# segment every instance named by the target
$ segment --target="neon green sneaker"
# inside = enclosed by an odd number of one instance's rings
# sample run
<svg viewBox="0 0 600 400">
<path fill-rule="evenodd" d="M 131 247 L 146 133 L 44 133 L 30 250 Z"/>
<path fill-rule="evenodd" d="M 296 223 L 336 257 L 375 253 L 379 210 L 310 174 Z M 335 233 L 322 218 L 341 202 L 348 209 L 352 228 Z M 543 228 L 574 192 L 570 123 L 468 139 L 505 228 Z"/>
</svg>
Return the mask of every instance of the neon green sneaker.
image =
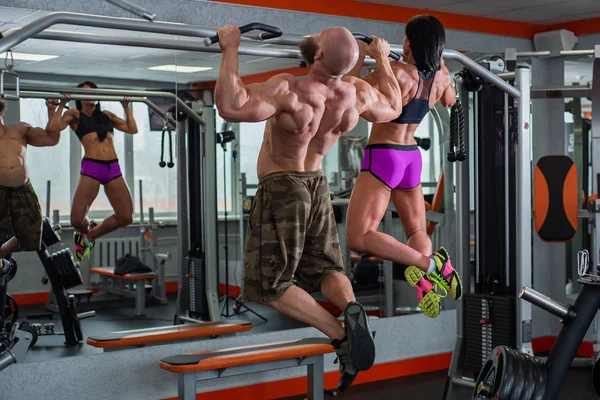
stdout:
<svg viewBox="0 0 600 400">
<path fill-rule="evenodd" d="M 429 280 L 446 291 L 450 293 L 455 300 L 461 299 L 463 290 L 460 277 L 456 270 L 452 267 L 450 258 L 447 251 L 442 246 L 439 250 L 430 256 L 435 261 L 436 267 L 434 271 L 428 275 Z"/>
<path fill-rule="evenodd" d="M 419 302 L 419 307 L 425 315 L 431 318 L 436 318 L 440 313 L 441 309 L 440 300 L 441 298 L 434 289 L 434 285 L 421 270 L 413 266 L 409 266 L 405 272 L 405 276 L 408 283 L 416 289 Z"/>
</svg>

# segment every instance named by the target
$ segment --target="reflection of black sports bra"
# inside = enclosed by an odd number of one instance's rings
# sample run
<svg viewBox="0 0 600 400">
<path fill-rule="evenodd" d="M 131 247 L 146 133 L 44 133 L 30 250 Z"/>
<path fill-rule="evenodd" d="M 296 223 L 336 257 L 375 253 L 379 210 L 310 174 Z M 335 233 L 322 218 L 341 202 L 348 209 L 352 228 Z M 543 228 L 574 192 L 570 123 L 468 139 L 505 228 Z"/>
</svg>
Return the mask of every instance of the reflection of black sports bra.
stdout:
<svg viewBox="0 0 600 400">
<path fill-rule="evenodd" d="M 419 124 L 427 114 L 429 111 L 429 100 L 431 88 L 437 71 L 418 71 L 419 77 L 419 81 L 417 91 L 415 97 L 403 107 L 401 115 L 396 119 L 390 122 L 398 124 Z"/>
<path fill-rule="evenodd" d="M 113 131 L 113 125 L 110 117 L 100 110 L 97 107 L 91 117 L 80 111 L 79 121 L 76 133 L 80 141 L 81 141 L 86 134 L 93 132 L 97 132 L 100 143 L 106 138 L 108 133 Z"/>
</svg>

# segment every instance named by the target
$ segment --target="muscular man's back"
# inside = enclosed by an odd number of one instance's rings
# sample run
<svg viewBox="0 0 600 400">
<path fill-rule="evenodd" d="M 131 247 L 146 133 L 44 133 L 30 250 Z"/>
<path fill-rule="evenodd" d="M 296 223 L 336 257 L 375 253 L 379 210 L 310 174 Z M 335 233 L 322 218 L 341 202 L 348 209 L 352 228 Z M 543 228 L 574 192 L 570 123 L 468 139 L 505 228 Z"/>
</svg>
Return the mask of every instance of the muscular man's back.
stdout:
<svg viewBox="0 0 600 400">
<path fill-rule="evenodd" d="M 315 152 L 322 157 L 337 138 L 355 126 L 359 117 L 356 107 L 356 88 L 351 84 L 339 80 L 329 85 L 308 78 L 304 80 L 293 83 L 288 94 L 283 96 L 282 113 L 268 121 L 265 130 L 265 136 L 258 164 L 258 177 L 280 170 L 304 171 L 306 169 L 313 170 L 311 162 L 305 165 L 307 153 L 311 154 Z M 268 152 L 268 158 L 264 152 Z"/>
</svg>

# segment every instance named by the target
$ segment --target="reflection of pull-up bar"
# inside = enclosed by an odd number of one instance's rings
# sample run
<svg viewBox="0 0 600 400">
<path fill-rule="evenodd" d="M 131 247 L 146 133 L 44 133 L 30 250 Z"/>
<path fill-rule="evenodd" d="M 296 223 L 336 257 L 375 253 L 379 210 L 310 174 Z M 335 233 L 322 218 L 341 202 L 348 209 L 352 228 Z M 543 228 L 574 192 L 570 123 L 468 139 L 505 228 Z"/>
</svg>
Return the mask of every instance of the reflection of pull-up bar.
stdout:
<svg viewBox="0 0 600 400">
<path fill-rule="evenodd" d="M 150 22 L 142 20 L 127 19 L 94 15 L 62 12 L 55 12 L 40 18 L 16 31 L 12 32 L 0 39 L 0 52 L 4 52 L 30 38 L 34 37 L 49 27 L 59 24 L 85 26 L 131 31 L 156 33 L 181 36 L 202 37 L 207 37 L 215 35 L 217 29 L 184 24 L 160 22 Z M 446 48 L 443 53 L 445 59 L 453 59 L 464 65 L 475 74 L 496 85 L 511 96 L 520 97 L 520 91 L 460 52 Z M 298 50 L 274 49 L 254 47 L 239 48 L 241 55 L 243 50 L 254 55 L 266 57 L 295 58 L 302 59 L 301 55 Z M 306 36 L 294 35 L 283 35 L 278 38 L 274 38 L 259 34 L 258 38 L 264 39 L 269 37 L 269 43 L 297 46 Z M 402 54 L 402 46 L 393 44 L 390 49 L 398 54 Z M 211 47 L 206 47 L 201 51 L 210 52 Z M 215 51 L 220 52 L 219 49 L 211 49 Z M 249 41 L 251 36 L 246 37 Z"/>
<path fill-rule="evenodd" d="M 93 89 L 66 87 L 43 85 L 21 85 L 21 90 L 25 91 L 51 93 L 54 94 L 69 93 L 73 99 L 73 95 L 83 95 L 92 96 L 91 99 L 96 100 L 102 96 L 118 96 L 139 97 L 143 98 L 148 97 L 154 97 L 170 99 L 174 100 L 177 104 L 178 110 L 186 114 L 196 123 L 203 127 L 205 124 L 204 120 L 177 96 L 173 93 L 156 91 L 132 90 L 114 89 Z M 10 89 L 15 85 L 4 85 Z M 47 95 L 43 98 L 48 98 L 52 96 Z M 164 115 L 163 111 L 158 115 Z"/>
<path fill-rule="evenodd" d="M 108 2 L 116 6 L 148 20 L 153 22 L 156 17 L 156 14 L 152 14 L 143 8 L 126 0 L 105 0 Z"/>
<path fill-rule="evenodd" d="M 167 118 L 170 124 L 176 125 L 176 121 L 164 113 L 156 104 L 145 98 L 139 97 L 113 96 L 83 95 L 71 95 L 68 97 L 72 100 L 86 101 L 84 100 L 109 101 L 121 102 L 119 101 L 139 102 L 145 104 L 162 118 Z M 61 94 L 57 96 L 48 93 L 25 91 L 20 91 L 20 98 L 50 99 L 48 98 L 57 99 L 64 99 L 67 97 Z"/>
</svg>

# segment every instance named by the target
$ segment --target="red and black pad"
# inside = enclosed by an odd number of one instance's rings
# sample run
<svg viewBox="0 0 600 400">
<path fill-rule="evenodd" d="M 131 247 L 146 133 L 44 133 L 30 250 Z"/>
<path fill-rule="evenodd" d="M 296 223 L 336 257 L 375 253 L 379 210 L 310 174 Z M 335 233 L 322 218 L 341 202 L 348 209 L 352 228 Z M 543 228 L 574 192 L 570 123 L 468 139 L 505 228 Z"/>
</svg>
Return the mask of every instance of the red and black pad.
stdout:
<svg viewBox="0 0 600 400">
<path fill-rule="evenodd" d="M 577 232 L 578 222 L 578 210 L 579 206 L 577 184 L 577 172 L 575 164 L 570 157 L 562 155 L 551 155 L 540 158 L 535 168 L 534 181 L 534 218 L 536 231 L 542 240 L 549 242 L 566 242 L 571 240 Z"/>
<path fill-rule="evenodd" d="M 185 354 L 168 357 L 160 361 L 160 367 L 171 372 L 190 372 L 216 370 L 246 365 L 285 360 L 327 354 L 335 351 L 328 338 L 305 338 L 291 341 L 239 347 L 206 352 Z"/>
<path fill-rule="evenodd" d="M 226 320 L 222 321 L 217 321 L 159 327 L 106 333 L 101 335 L 88 337 L 87 342 L 89 345 L 100 348 L 114 348 L 153 344 L 215 336 L 252 330 L 252 323 L 241 320 Z"/>
</svg>

